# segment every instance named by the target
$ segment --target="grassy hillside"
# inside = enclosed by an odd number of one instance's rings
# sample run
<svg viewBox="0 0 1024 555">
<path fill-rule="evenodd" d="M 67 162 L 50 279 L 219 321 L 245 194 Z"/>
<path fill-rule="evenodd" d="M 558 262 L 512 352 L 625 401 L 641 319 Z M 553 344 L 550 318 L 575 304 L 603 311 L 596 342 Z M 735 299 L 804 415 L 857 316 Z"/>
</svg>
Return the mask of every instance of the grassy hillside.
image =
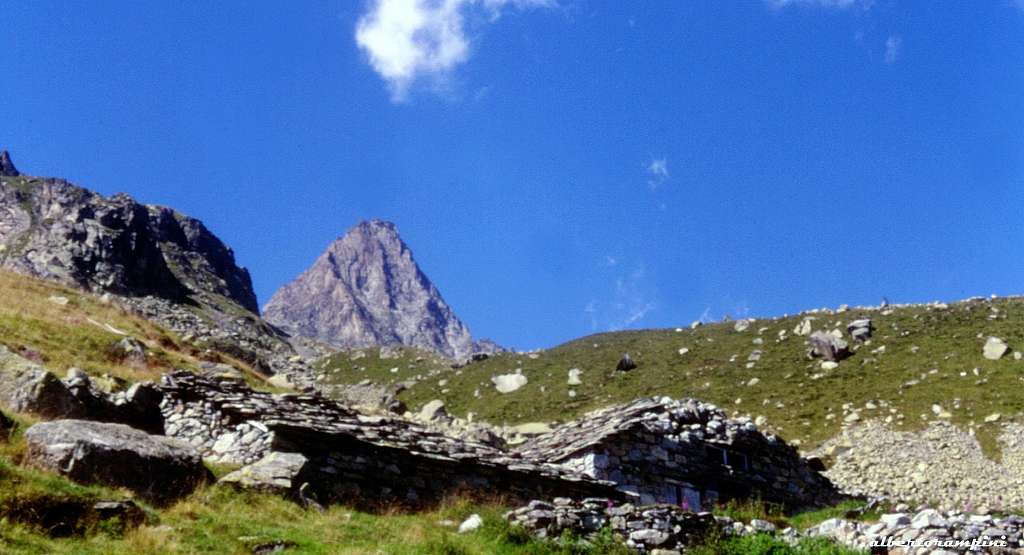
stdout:
<svg viewBox="0 0 1024 555">
<path fill-rule="evenodd" d="M 130 314 L 99 296 L 50 282 L 0 270 L 0 345 L 37 362 L 60 375 L 70 367 L 79 367 L 95 377 L 105 374 L 128 381 L 155 380 L 164 372 L 173 368 L 195 369 L 202 360 L 225 361 L 246 371 L 248 366 L 223 354 L 202 349 L 181 340 L 176 334 L 149 321 Z M 130 360 L 117 344 L 128 335 L 144 343 L 148 354 L 144 362 Z"/>
<path fill-rule="evenodd" d="M 997 424 L 983 422 L 985 415 L 1002 413 L 1004 422 L 1024 409 L 1024 361 L 1015 360 L 1013 349 L 1024 350 L 1024 298 L 977 299 L 960 303 L 825 312 L 754 321 L 746 331 L 736 332 L 733 321 L 683 329 L 626 331 L 593 335 L 533 354 L 503 353 L 456 370 L 410 361 L 383 361 L 368 357 L 355 362 L 342 353 L 321 362 L 331 381 L 353 383 L 366 379 L 383 383 L 420 378 L 400 396 L 413 409 L 434 398 L 443 399 L 451 411 L 462 416 L 470 412 L 494 424 L 568 420 L 590 410 L 648 395 L 690 396 L 719 404 L 730 412 L 767 417 L 768 428 L 809 448 L 836 434 L 844 419 L 843 404 L 859 409 L 861 419 L 892 417 L 894 425 L 911 429 L 937 417 L 931 406 L 939 403 L 955 424 L 976 429 L 984 447 L 993 451 Z M 870 344 L 856 346 L 856 352 L 833 370 L 821 370 L 820 361 L 807 358 L 806 338 L 794 335 L 794 328 L 809 316 L 814 330 L 846 329 L 846 323 L 861 317 L 871 318 L 876 329 Z M 497 393 L 490 377 L 519 370 L 528 377 L 529 384 L 511 394 Z M 1012 350 L 998 362 L 982 358 L 982 347 L 989 334 L 1005 339 Z M 629 372 L 614 371 L 621 354 L 629 352 L 639 367 Z M 580 368 L 582 385 L 567 386 L 568 369 Z M 757 349 L 763 353 L 749 368 L 749 357 Z"/>
</svg>

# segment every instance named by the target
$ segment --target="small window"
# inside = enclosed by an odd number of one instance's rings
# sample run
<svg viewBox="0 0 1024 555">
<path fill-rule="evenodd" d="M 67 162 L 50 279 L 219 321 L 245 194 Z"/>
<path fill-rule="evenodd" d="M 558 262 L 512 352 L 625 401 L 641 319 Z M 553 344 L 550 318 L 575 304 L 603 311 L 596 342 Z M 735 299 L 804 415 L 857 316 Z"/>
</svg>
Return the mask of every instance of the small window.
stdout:
<svg viewBox="0 0 1024 555">
<path fill-rule="evenodd" d="M 713 462 L 717 462 L 723 464 L 728 464 L 727 454 L 725 450 L 717 447 L 710 446 L 706 446 L 706 451 L 708 460 Z"/>
</svg>

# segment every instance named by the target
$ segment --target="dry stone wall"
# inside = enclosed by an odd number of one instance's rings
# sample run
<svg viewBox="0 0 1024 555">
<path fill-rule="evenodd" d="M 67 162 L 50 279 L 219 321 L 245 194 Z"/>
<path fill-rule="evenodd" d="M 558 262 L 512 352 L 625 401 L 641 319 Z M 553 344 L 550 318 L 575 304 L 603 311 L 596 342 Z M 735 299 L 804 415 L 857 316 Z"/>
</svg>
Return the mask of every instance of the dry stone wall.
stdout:
<svg viewBox="0 0 1024 555">
<path fill-rule="evenodd" d="M 612 485 L 554 464 L 529 460 L 484 444 L 451 437 L 402 419 L 360 414 L 332 400 L 314 395 L 276 394 L 254 391 L 238 379 L 205 377 L 185 372 L 164 375 L 161 386 L 164 395 L 162 406 L 167 434 L 184 439 L 196 447 L 209 460 L 250 465 L 273 452 L 301 453 L 307 461 L 295 472 L 322 501 L 346 498 L 398 499 L 411 502 L 436 500 L 444 494 L 460 490 L 493 491 L 519 498 L 543 496 L 621 496 Z M 290 489 L 297 490 L 303 484 L 295 482 Z"/>
</svg>

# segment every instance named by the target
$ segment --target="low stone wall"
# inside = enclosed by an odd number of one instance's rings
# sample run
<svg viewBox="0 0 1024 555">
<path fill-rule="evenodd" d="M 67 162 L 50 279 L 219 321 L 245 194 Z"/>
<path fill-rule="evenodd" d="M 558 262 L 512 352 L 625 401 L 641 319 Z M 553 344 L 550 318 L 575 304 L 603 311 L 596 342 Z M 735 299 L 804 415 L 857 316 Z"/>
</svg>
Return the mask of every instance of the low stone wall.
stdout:
<svg viewBox="0 0 1024 555">
<path fill-rule="evenodd" d="M 699 542 L 717 528 L 723 528 L 710 513 L 695 513 L 673 506 L 658 505 L 650 506 L 638 506 L 630 504 L 617 505 L 613 500 L 601 498 L 590 498 L 578 501 L 556 497 L 553 503 L 536 500 L 521 508 L 511 511 L 504 516 L 513 523 L 528 530 L 534 535 L 541 538 L 557 538 L 566 532 L 579 536 L 590 538 L 607 527 L 616 537 L 641 553 L 646 553 L 655 550 L 675 550 Z"/>
</svg>

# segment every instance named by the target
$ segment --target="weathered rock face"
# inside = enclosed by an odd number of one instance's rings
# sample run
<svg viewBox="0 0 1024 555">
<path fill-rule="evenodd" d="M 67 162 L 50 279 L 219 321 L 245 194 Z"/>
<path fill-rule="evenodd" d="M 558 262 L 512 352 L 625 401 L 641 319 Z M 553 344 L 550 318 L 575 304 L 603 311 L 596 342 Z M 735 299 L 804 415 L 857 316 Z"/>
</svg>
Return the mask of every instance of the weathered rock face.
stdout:
<svg viewBox="0 0 1024 555">
<path fill-rule="evenodd" d="M 162 436 L 154 436 L 125 425 L 79 420 L 57 420 L 33 425 L 25 433 L 27 444 L 26 460 L 28 464 L 57 472 L 81 483 L 98 483 L 127 488 L 147 499 L 157 502 L 165 502 L 187 494 L 210 477 L 197 451 L 185 442 Z"/>
<path fill-rule="evenodd" d="M 188 300 L 213 306 L 225 300 L 255 314 L 258 310 L 248 271 L 236 265 L 233 252 L 199 221 L 168 208 L 140 204 L 127 195 L 119 194 L 107 198 L 59 179 L 21 176 L 6 157 L 0 182 L 0 266 L 40 277 L 53 279 L 92 290 L 135 296 L 151 295 L 176 301 Z"/>
<path fill-rule="evenodd" d="M 360 223 L 331 245 L 310 268 L 275 293 L 264 309 L 264 318 L 292 334 L 316 339 L 343 348 L 358 348 L 379 345 L 410 345 L 461 358 L 470 354 L 474 347 L 468 328 L 460 321 L 416 263 L 411 252 L 391 223 L 374 220 Z"/>
</svg>

